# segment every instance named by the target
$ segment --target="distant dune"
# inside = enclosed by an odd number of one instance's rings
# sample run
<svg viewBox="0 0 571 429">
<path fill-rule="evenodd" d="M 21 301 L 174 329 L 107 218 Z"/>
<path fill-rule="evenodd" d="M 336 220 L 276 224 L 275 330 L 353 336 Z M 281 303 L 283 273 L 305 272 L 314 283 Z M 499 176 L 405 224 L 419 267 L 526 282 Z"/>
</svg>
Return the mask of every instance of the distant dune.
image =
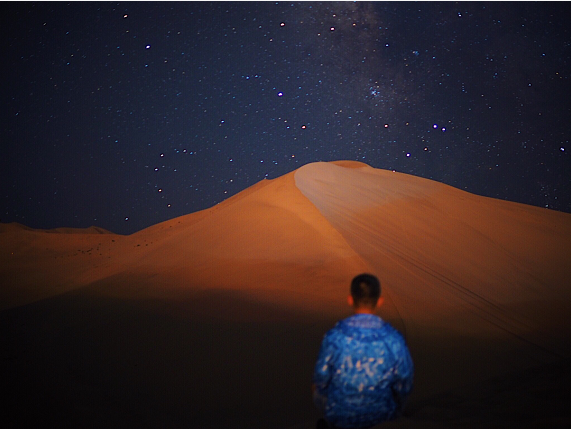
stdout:
<svg viewBox="0 0 571 429">
<path fill-rule="evenodd" d="M 378 313 L 405 334 L 417 368 L 409 416 L 390 424 L 394 427 L 436 427 L 457 423 L 469 426 L 521 424 L 523 410 L 532 414 L 522 423 L 545 422 L 566 424 L 571 421 L 558 396 L 535 410 L 537 392 L 566 390 L 568 385 L 547 384 L 546 375 L 569 382 L 569 371 L 560 374 L 571 354 L 571 286 L 571 215 L 563 213 L 474 195 L 431 180 L 373 168 L 358 162 L 311 163 L 279 178 L 260 182 L 212 208 L 164 222 L 125 237 L 98 228 L 37 231 L 18 224 L 0 224 L 0 325 L 8 346 L 2 357 L 13 401 L 9 422 L 48 423 L 86 426 L 311 428 L 316 418 L 309 393 L 313 365 L 322 335 L 338 319 L 350 314 L 345 302 L 351 277 L 367 270 L 380 278 L 386 302 Z M 480 408 L 494 409 L 495 420 L 482 419 L 474 400 L 485 396 Z M 19 414 L 29 402 L 37 406 L 37 413 Z M 502 398 L 494 402 L 498 384 L 503 386 Z M 514 384 L 525 373 L 528 386 Z"/>
</svg>

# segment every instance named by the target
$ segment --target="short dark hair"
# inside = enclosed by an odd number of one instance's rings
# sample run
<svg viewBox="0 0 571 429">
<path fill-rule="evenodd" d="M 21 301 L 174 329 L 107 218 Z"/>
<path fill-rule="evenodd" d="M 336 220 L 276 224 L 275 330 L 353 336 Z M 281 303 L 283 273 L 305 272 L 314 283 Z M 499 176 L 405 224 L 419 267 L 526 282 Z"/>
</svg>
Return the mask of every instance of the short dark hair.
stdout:
<svg viewBox="0 0 571 429">
<path fill-rule="evenodd" d="M 380 282 L 375 275 L 364 273 L 356 276 L 351 283 L 351 295 L 353 298 L 355 308 L 364 306 L 371 307 L 375 307 L 381 295 L 381 289 Z"/>
</svg>

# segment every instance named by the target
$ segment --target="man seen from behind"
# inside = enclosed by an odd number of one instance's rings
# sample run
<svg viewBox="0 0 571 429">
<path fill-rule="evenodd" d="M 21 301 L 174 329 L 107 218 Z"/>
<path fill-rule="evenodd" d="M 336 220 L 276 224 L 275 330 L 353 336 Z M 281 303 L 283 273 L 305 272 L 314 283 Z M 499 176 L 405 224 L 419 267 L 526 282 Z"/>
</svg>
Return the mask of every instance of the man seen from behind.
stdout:
<svg viewBox="0 0 571 429">
<path fill-rule="evenodd" d="M 389 324 L 373 313 L 382 303 L 380 283 L 376 277 L 370 274 L 360 274 L 352 280 L 348 302 L 353 308 L 355 314 L 338 322 L 324 337 L 314 371 L 313 382 L 314 402 L 323 414 L 323 418 L 318 421 L 317 428 L 366 428 L 399 416 L 403 410 L 407 398 L 412 388 L 413 372 L 413 363 L 403 336 Z"/>
</svg>

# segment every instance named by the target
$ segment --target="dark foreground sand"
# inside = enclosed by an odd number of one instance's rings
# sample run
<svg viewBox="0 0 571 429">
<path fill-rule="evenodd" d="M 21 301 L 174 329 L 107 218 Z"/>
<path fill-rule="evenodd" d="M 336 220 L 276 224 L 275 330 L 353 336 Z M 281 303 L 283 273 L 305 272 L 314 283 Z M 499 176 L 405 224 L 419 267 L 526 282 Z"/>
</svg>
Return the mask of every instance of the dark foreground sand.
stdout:
<svg viewBox="0 0 571 429">
<path fill-rule="evenodd" d="M 477 196 L 428 180 L 372 168 L 356 162 L 312 163 L 280 178 L 260 183 L 210 209 L 159 224 L 129 236 L 119 236 L 100 229 L 36 231 L 16 224 L 0 225 L 0 323 L 2 374 L 8 394 L 5 417 L 9 427 L 63 427 L 312 428 L 317 418 L 309 393 L 313 366 L 323 333 L 350 310 L 344 305 L 351 277 L 362 271 L 374 272 L 381 280 L 386 302 L 378 313 L 406 335 L 416 366 L 416 385 L 405 417 L 381 427 L 570 427 L 569 397 L 571 353 L 569 313 L 571 300 L 571 215 Z"/>
</svg>

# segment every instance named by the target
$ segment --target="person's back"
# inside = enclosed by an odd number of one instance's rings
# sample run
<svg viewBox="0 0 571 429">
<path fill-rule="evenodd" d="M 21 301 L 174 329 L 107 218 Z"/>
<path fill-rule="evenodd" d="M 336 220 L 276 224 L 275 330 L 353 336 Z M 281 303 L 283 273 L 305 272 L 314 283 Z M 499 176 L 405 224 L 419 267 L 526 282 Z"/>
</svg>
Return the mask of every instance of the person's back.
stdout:
<svg viewBox="0 0 571 429">
<path fill-rule="evenodd" d="M 354 287 L 349 301 L 355 308 L 355 314 L 339 322 L 324 337 L 314 373 L 314 399 L 328 423 L 341 428 L 362 428 L 372 426 L 380 422 L 392 419 L 399 415 L 412 388 L 413 364 L 403 336 L 391 326 L 373 313 L 376 306 L 380 305 L 380 284 L 377 295 L 373 286 L 373 298 L 364 301 L 354 294 Z M 362 282 L 378 283 L 375 277 L 368 275 L 361 275 L 354 279 L 353 284 L 361 284 L 361 288 L 368 288 Z M 359 301 L 355 305 L 355 297 Z"/>
</svg>

